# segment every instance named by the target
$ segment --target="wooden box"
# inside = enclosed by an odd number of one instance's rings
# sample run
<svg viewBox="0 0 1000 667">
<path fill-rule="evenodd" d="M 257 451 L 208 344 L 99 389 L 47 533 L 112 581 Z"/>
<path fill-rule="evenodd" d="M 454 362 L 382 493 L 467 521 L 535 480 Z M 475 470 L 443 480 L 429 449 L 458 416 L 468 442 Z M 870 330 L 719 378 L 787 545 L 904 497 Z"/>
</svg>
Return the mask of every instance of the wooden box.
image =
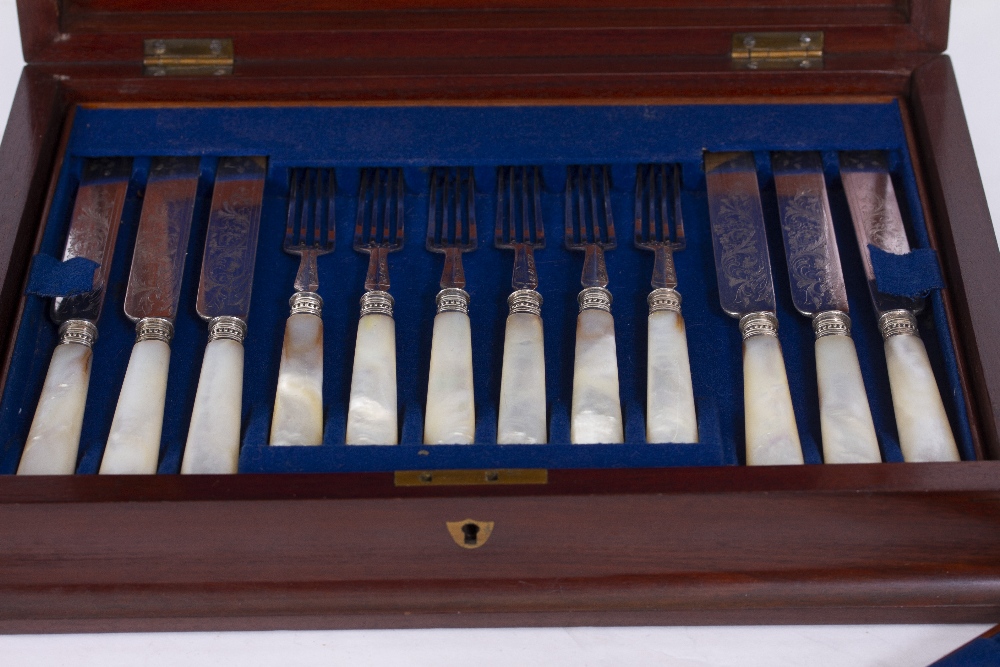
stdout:
<svg viewBox="0 0 1000 667">
<path fill-rule="evenodd" d="M 890 0 L 640 1 L 621 8 L 600 0 L 515 0 L 487 5 L 456 0 L 382 3 L 289 1 L 270 6 L 188 0 L 163 6 L 135 0 L 19 0 L 25 67 L 0 151 L 0 342 L 5 351 L 4 383 L 12 363 L 30 258 L 39 246 L 77 108 L 274 107 L 293 105 L 412 108 L 467 108 L 713 105 L 898 103 L 930 245 L 938 250 L 947 286 L 940 298 L 951 337 L 975 461 L 749 468 L 738 465 L 548 470 L 545 484 L 399 486 L 393 472 L 107 477 L 89 474 L 28 478 L 0 474 L 0 629 L 6 632 L 641 624 L 948 622 L 994 622 L 1000 611 L 1000 308 L 992 286 L 1000 258 L 946 46 L 948 0 Z M 774 32 L 822 34 L 821 54 L 741 54 L 746 35 Z M 160 57 L 155 40 L 223 40 L 219 52 L 173 63 Z M 490 541 L 478 550 L 457 547 L 446 523 L 471 519 L 494 522 Z"/>
</svg>

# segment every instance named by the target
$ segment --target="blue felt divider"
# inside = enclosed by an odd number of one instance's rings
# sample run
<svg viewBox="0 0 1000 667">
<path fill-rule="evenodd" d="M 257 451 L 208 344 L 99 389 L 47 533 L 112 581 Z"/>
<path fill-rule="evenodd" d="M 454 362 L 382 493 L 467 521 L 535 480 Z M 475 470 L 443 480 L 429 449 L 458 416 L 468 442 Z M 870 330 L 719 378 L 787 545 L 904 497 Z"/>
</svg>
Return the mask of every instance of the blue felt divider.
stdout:
<svg viewBox="0 0 1000 667">
<path fill-rule="evenodd" d="M 94 275 L 100 264 L 84 257 L 74 257 L 65 261 L 61 261 L 49 255 L 40 253 L 33 258 L 29 271 L 28 283 L 25 290 L 26 294 L 44 297 L 64 297 L 84 293 L 93 289 Z"/>
<path fill-rule="evenodd" d="M 937 254 L 932 248 L 920 248 L 901 255 L 888 252 L 869 244 L 869 250 L 877 285 L 880 292 L 891 295 L 914 298 L 926 296 L 930 291 L 942 289 L 944 285 Z"/>
<path fill-rule="evenodd" d="M 836 164 L 837 150 L 884 149 L 890 151 L 894 179 L 916 248 L 929 247 L 898 107 L 893 103 L 850 104 L 625 106 L 387 107 L 312 106 L 79 108 L 40 249 L 59 256 L 84 156 L 138 155 L 111 271 L 84 422 L 78 473 L 97 472 L 133 340 L 133 325 L 121 311 L 150 155 L 203 155 L 201 180 L 173 345 L 159 472 L 178 472 L 207 334 L 194 306 L 215 165 L 219 155 L 267 154 L 269 163 L 246 351 L 242 470 L 262 472 L 428 468 L 420 447 L 434 302 L 442 259 L 424 250 L 429 166 L 475 165 L 480 248 L 464 257 L 472 318 L 479 447 L 436 447 L 430 457 L 441 468 L 526 467 L 567 468 L 736 464 L 743 461 L 742 368 L 738 325 L 719 308 L 701 164 L 702 150 L 753 150 L 757 158 L 776 287 L 780 333 L 806 462 L 822 462 L 812 329 L 790 302 L 768 150 L 823 150 L 856 341 L 884 459 L 900 461 L 884 356 Z M 621 391 L 628 442 L 623 446 L 568 446 L 574 335 L 582 255 L 563 249 L 563 189 L 567 164 L 611 164 L 613 211 L 620 243 L 607 257 L 616 323 Z M 681 163 L 687 249 L 676 255 L 696 395 L 701 444 L 651 446 L 644 444 L 646 303 L 653 257 L 630 244 L 635 164 L 651 161 Z M 354 343 L 367 257 L 350 249 L 360 166 L 402 166 L 406 182 L 407 245 L 389 258 L 396 311 L 401 447 L 345 447 L 344 436 Z M 337 249 L 320 260 L 320 293 L 324 300 L 324 447 L 270 447 L 266 445 L 285 319 L 298 259 L 281 252 L 290 167 L 323 166 L 336 168 Z M 513 256 L 491 246 L 497 164 L 541 164 L 545 189 L 542 199 L 548 246 L 537 254 L 545 333 L 550 446 L 494 446 L 504 327 Z M 28 297 L 0 407 L 0 473 L 13 473 L 16 467 L 56 337 L 56 328 L 46 317 L 47 299 Z M 968 422 L 940 296 L 933 292 L 920 324 L 964 458 L 973 458 Z"/>
</svg>

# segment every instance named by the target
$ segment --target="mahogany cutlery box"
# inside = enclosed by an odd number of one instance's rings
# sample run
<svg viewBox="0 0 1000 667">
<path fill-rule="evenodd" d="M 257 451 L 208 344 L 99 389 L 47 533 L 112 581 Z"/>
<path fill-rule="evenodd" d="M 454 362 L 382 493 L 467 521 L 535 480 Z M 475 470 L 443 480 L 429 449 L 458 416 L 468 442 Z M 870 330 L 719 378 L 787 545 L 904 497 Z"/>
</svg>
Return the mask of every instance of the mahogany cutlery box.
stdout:
<svg viewBox="0 0 1000 667">
<path fill-rule="evenodd" d="M 386 627 L 766 623 L 985 622 L 1000 615 L 1000 308 L 993 286 L 1000 259 L 947 47 L 948 0 L 661 0 L 620 5 L 602 0 L 477 2 L 449 0 L 248 3 L 232 1 L 18 0 L 26 62 L 0 150 L 0 344 L 5 352 L 0 405 L 0 629 L 9 632 Z M 57 334 L 44 298 L 26 293 L 33 255 L 60 257 L 83 159 L 133 155 L 133 172 L 99 330 L 76 475 L 22 478 L 14 474 Z M 931 290 L 919 322 L 963 460 L 956 463 L 903 463 L 897 442 L 884 356 L 836 163 L 839 150 L 885 150 L 913 246 L 936 250 L 944 288 Z M 767 222 L 783 347 L 806 466 L 744 466 L 740 334 L 718 304 L 701 156 L 704 151 L 754 151 Z M 135 333 L 121 309 L 150 157 L 202 155 L 202 174 L 175 333 L 158 475 L 96 475 Z M 791 305 L 768 154 L 773 150 L 821 150 L 844 270 L 856 340 L 884 463 L 823 465 L 811 326 Z M 194 305 L 215 165 L 227 155 L 264 155 L 268 165 L 247 341 L 239 475 L 177 475 L 207 333 Z M 618 247 L 608 253 L 626 435 L 625 445 L 569 446 L 568 420 L 581 257 L 563 246 L 563 191 L 569 164 L 609 164 Z M 474 166 L 480 246 L 465 258 L 473 331 L 478 433 L 475 446 L 421 446 L 422 414 L 440 257 L 425 251 L 429 167 Z M 298 259 L 281 252 L 291 167 L 333 167 L 336 177 L 337 250 L 318 261 L 324 308 L 324 445 L 269 448 L 267 441 L 282 335 Z M 406 177 L 406 241 L 389 259 L 395 308 L 401 444 L 397 447 L 347 447 L 343 432 L 366 257 L 351 249 L 361 167 L 398 167 Z M 631 244 L 636 166 L 660 162 L 678 165 L 687 248 L 676 255 L 699 418 L 700 443 L 645 444 L 646 303 L 653 258 Z M 492 247 L 497 166 L 539 165 L 548 246 L 537 254 L 545 336 L 550 445 L 493 445 L 512 254 Z M 481 527 L 478 540 L 462 539 L 468 522 Z"/>
</svg>

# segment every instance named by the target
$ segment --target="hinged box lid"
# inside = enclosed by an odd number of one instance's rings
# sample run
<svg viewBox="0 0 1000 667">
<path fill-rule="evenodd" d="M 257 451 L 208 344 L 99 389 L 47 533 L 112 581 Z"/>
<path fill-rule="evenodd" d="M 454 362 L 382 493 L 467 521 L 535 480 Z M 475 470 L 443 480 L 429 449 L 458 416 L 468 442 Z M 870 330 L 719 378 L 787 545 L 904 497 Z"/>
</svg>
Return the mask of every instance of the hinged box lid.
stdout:
<svg viewBox="0 0 1000 667">
<path fill-rule="evenodd" d="M 195 39 L 232 41 L 235 61 L 312 61 L 347 58 L 376 59 L 530 57 L 696 57 L 731 60 L 742 55 L 734 46 L 734 35 L 780 32 L 798 34 L 823 33 L 822 57 L 842 55 L 936 53 L 946 49 L 950 0 L 665 0 L 632 0 L 626 4 L 605 0 L 386 0 L 374 9 L 368 0 L 286 0 L 270 3 L 248 3 L 241 0 L 176 0 L 154 4 L 143 0 L 17 0 L 24 53 L 27 63 L 148 62 L 147 40 Z"/>
</svg>

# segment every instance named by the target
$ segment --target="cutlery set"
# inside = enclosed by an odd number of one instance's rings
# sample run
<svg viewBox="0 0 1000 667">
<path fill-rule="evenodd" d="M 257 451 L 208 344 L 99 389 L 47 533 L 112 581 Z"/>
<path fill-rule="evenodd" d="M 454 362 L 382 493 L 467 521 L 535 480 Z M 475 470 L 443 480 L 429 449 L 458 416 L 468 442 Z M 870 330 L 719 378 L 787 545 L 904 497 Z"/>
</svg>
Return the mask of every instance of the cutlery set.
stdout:
<svg viewBox="0 0 1000 667">
<path fill-rule="evenodd" d="M 704 157 L 709 221 L 722 311 L 738 320 L 742 337 L 746 460 L 748 465 L 802 464 L 804 459 L 781 347 L 764 211 L 753 153 L 706 153 Z M 181 465 L 181 473 L 237 473 L 241 436 L 244 348 L 267 169 L 266 157 L 221 158 L 216 173 L 197 296 L 197 314 L 208 323 L 208 335 Z M 830 464 L 882 461 L 851 326 L 847 296 L 820 154 L 772 153 L 771 161 L 792 298 L 796 310 L 813 322 L 823 459 Z M 154 158 L 146 186 L 124 305 L 125 315 L 136 323 L 136 336 L 100 468 L 102 474 L 154 474 L 158 463 L 172 338 L 200 174 L 200 158 Z M 86 159 L 62 259 L 85 257 L 99 265 L 91 292 L 53 299 L 51 314 L 60 332 L 20 462 L 18 474 L 72 474 L 75 470 L 94 343 L 131 170 L 131 158 Z M 840 170 L 884 345 L 901 448 L 906 461 L 958 461 L 958 452 L 916 320 L 924 300 L 882 293 L 875 278 L 869 246 L 898 255 L 910 250 L 884 153 L 841 153 Z M 625 443 L 614 316 L 605 254 L 617 248 L 610 166 L 568 166 L 563 201 L 565 247 L 583 253 L 574 354 L 569 434 L 572 444 Z M 633 246 L 654 254 L 648 299 L 645 440 L 651 443 L 697 443 L 699 438 L 687 338 L 674 253 L 685 250 L 680 166 L 644 163 L 636 168 Z M 284 333 L 269 439 L 271 446 L 323 444 L 323 299 L 319 296 L 321 257 L 336 247 L 336 176 L 333 169 L 291 168 L 283 251 L 300 259 Z M 473 444 L 476 437 L 472 328 L 462 255 L 478 249 L 475 171 L 471 168 L 430 168 L 425 250 L 444 255 L 432 334 L 423 427 L 423 444 Z M 406 185 L 400 168 L 361 169 L 352 249 L 369 257 L 356 336 L 345 439 L 349 445 L 393 445 L 399 443 L 394 297 L 390 294 L 389 257 L 405 244 Z M 494 248 L 513 251 L 513 270 L 504 335 L 497 429 L 497 444 L 541 444 L 549 442 L 542 304 L 534 252 L 545 247 L 541 168 L 518 166 L 497 168 Z"/>
</svg>

